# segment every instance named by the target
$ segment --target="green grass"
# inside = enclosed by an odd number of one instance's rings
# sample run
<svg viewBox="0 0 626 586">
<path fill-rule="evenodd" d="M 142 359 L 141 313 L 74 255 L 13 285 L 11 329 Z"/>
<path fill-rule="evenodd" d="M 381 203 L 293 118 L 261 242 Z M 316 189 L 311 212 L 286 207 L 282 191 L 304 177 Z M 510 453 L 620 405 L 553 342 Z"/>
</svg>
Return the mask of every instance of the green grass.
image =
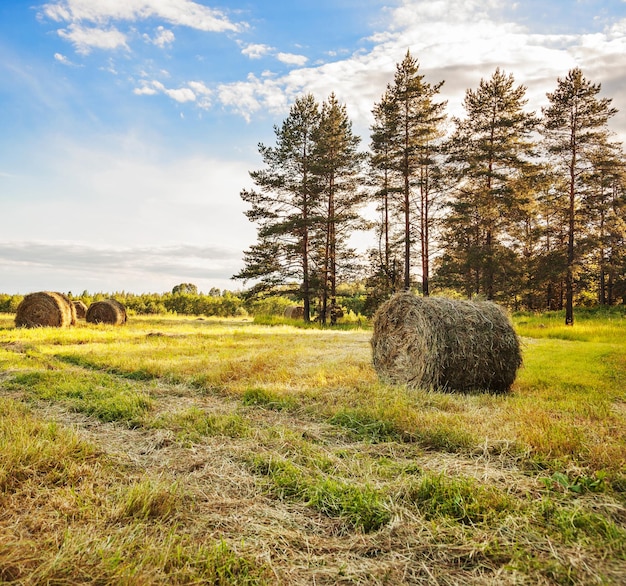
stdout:
<svg viewBox="0 0 626 586">
<path fill-rule="evenodd" d="M 440 517 L 446 517 L 463 524 L 485 523 L 496 519 L 504 513 L 514 510 L 515 506 L 514 501 L 503 492 L 493 487 L 482 486 L 477 482 L 468 478 L 451 479 L 442 474 L 426 474 L 404 487 L 400 497 L 403 501 L 415 506 L 428 519 L 436 519 Z"/>
<path fill-rule="evenodd" d="M 136 425 L 140 418 L 153 407 L 153 401 L 146 392 L 134 388 L 127 382 L 108 375 L 95 372 L 77 372 L 66 369 L 47 371 L 29 371 L 13 375 L 5 385 L 8 390 L 21 390 L 32 397 L 54 402 L 64 403 L 73 410 L 94 416 L 105 422 L 118 421 Z"/>
<path fill-rule="evenodd" d="M 216 414 L 208 413 L 196 407 L 191 407 L 184 410 L 164 414 L 157 417 L 150 425 L 155 428 L 168 429 L 174 431 L 178 439 L 187 443 L 196 443 L 204 437 L 211 436 L 244 437 L 250 432 L 249 426 L 242 416 L 234 414 Z"/>
<path fill-rule="evenodd" d="M 503 395 L 424 392 L 380 383 L 372 367 L 368 329 L 301 328 L 285 323 L 265 325 L 247 320 L 197 320 L 175 316 L 133 317 L 123 329 L 80 324 L 68 329 L 17 330 L 10 316 L 0 316 L 0 560 L 2 583 L 126 584 L 403 583 L 552 583 L 556 584 L 623 583 L 626 579 L 626 326 L 622 312 L 579 312 L 573 327 L 564 327 L 561 314 L 515 315 L 515 326 L 522 337 L 524 362 L 511 393 Z"/>
<path fill-rule="evenodd" d="M 366 532 L 375 531 L 390 521 L 391 516 L 384 494 L 367 484 L 361 485 L 337 480 L 322 474 L 315 474 L 305 467 L 295 465 L 288 460 L 273 458 L 256 457 L 250 465 L 255 473 L 268 477 L 271 482 L 271 490 L 280 497 L 303 502 L 309 506 L 331 517 L 336 517 L 352 528 Z"/>
</svg>

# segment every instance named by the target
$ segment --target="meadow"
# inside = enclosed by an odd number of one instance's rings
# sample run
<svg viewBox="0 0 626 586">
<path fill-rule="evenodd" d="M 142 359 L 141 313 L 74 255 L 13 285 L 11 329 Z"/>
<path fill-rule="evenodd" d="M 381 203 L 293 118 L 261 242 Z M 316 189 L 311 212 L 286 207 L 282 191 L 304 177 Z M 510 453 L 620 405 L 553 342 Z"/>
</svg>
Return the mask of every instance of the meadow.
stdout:
<svg viewBox="0 0 626 586">
<path fill-rule="evenodd" d="M 573 327 L 562 326 L 562 315 L 518 315 L 514 322 L 523 344 L 523 365 L 511 392 L 505 395 L 423 392 L 379 383 L 372 366 L 369 328 L 305 328 L 278 320 L 226 319 L 171 316 L 132 316 L 124 327 L 80 323 L 72 328 L 15 329 L 12 314 L 0 314 L 0 582 L 4 584 L 283 584 L 287 585 L 334 584 L 626 584 L 626 318 L 615 312 L 578 319 Z"/>
</svg>

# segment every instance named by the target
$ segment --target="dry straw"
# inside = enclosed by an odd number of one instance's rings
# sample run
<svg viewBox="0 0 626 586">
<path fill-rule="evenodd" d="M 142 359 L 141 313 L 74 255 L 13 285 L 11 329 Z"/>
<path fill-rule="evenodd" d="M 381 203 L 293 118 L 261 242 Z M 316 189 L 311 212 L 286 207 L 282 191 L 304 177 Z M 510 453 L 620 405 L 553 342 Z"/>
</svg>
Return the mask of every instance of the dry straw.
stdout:
<svg viewBox="0 0 626 586">
<path fill-rule="evenodd" d="M 44 291 L 27 294 L 18 307 L 16 312 L 15 323 L 17 327 L 25 327 L 29 328 L 42 327 L 64 327 L 76 324 L 76 312 L 73 305 L 67 296 L 61 293 Z"/>
<path fill-rule="evenodd" d="M 499 393 L 507 392 L 513 383 L 521 363 L 521 354 L 519 341 L 507 313 L 495 303 L 462 301 L 438 297 L 418 297 L 409 293 L 399 293 L 382 305 L 374 316 L 372 344 L 374 366 L 380 378 L 386 382 L 405 384 L 411 387 L 457 391 L 484 390 Z"/>
<path fill-rule="evenodd" d="M 86 322 L 97 324 L 101 323 L 113 325 L 121 325 L 127 322 L 127 316 L 125 307 L 120 303 L 112 298 L 107 300 L 99 301 L 92 303 L 87 310 L 86 317 Z"/>
</svg>

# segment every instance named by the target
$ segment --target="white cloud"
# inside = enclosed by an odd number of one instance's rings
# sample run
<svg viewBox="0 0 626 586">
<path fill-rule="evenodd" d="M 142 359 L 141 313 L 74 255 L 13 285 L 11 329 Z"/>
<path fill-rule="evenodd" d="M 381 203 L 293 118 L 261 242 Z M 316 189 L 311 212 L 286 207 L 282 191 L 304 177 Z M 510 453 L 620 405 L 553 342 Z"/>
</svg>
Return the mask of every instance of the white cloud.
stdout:
<svg viewBox="0 0 626 586">
<path fill-rule="evenodd" d="M 297 66 L 284 76 L 249 75 L 246 80 L 218 86 L 217 96 L 220 102 L 249 120 L 254 113 L 267 109 L 271 112 L 287 111 L 289 103 L 298 95 L 310 91 L 320 100 L 326 99 L 332 91 L 347 104 L 348 111 L 361 133 L 366 132 L 371 119 L 371 109 L 393 77 L 396 64 L 400 62 L 408 49 L 419 61 L 422 72 L 432 84 L 444 80 L 441 97 L 449 101 L 448 112 L 453 115 L 463 115 L 462 103 L 466 89 L 476 87 L 482 78 L 489 78 L 497 66 L 514 75 L 517 82 L 528 87 L 529 107 L 537 109 L 546 103 L 546 92 L 554 90 L 558 78 L 575 66 L 580 66 L 590 80 L 601 83 L 615 99 L 626 94 L 626 78 L 622 75 L 626 65 L 626 20 L 619 21 L 601 33 L 573 35 L 537 34 L 503 17 L 502 0 L 401 0 L 398 6 L 387 11 L 388 21 L 385 27 L 367 40 L 375 46 L 369 51 L 360 50 L 345 58 L 313 67 L 303 67 L 307 59 L 303 56 L 279 53 L 276 57 Z M 626 122 L 622 122 L 622 132 L 626 135 Z M 620 110 L 626 107 L 615 104 Z"/>
<path fill-rule="evenodd" d="M 56 22 L 67 22 L 72 23 L 91 22 L 101 26 L 113 21 L 128 21 L 132 22 L 154 18 L 161 18 L 174 25 L 184 26 L 208 32 L 237 32 L 247 28 L 245 24 L 232 22 L 222 11 L 188 0 L 109 0 L 105 1 L 87 0 L 57 0 L 43 5 L 43 14 Z"/>
<path fill-rule="evenodd" d="M 150 96 L 155 95 L 160 92 L 153 86 L 148 84 L 147 84 L 145 85 L 144 85 L 140 88 L 135 88 L 132 92 L 136 95 L 146 95 Z"/>
<path fill-rule="evenodd" d="M 250 121 L 252 114 L 264 108 L 273 113 L 283 112 L 288 106 L 289 96 L 285 91 L 283 85 L 270 79 L 259 80 L 254 74 L 249 74 L 246 81 L 220 85 L 217 90 L 219 101 L 233 111 L 243 116 L 246 121 Z"/>
<path fill-rule="evenodd" d="M 190 82 L 189 87 L 173 88 L 168 88 L 162 83 L 156 80 L 148 81 L 141 81 L 141 87 L 133 89 L 134 95 L 154 95 L 161 93 L 180 103 L 192 102 L 196 101 L 196 91 L 205 98 L 210 97 L 210 90 L 200 82 Z"/>
<path fill-rule="evenodd" d="M 90 53 L 93 48 L 109 50 L 120 48 L 129 49 L 126 40 L 126 36 L 114 27 L 112 27 L 107 30 L 96 28 L 88 28 L 72 22 L 67 29 L 60 29 L 58 33 L 60 37 L 71 42 L 76 49 L 77 53 L 85 55 Z"/>
<path fill-rule="evenodd" d="M 308 59 L 306 56 L 289 53 L 279 52 L 276 56 L 278 60 L 285 64 L 299 66 L 303 66 L 307 63 Z"/>
<path fill-rule="evenodd" d="M 158 26 L 155 32 L 154 37 L 150 37 L 150 35 L 146 34 L 143 35 L 144 40 L 157 46 L 162 48 L 173 43 L 175 39 L 174 33 L 170 30 L 166 29 L 162 26 Z"/>
<path fill-rule="evenodd" d="M 67 57 L 59 53 L 55 53 L 54 55 L 54 59 L 59 62 L 66 65 L 70 65 L 72 64 Z"/>
<path fill-rule="evenodd" d="M 198 81 L 190 81 L 188 84 L 189 88 L 193 91 L 196 97 L 197 103 L 200 108 L 208 110 L 212 105 L 212 99 L 213 91 L 209 88 L 202 82 Z"/>
<path fill-rule="evenodd" d="M 168 96 L 177 102 L 182 103 L 195 101 L 196 97 L 195 93 L 189 88 L 168 89 L 164 88 L 161 90 Z"/>
<path fill-rule="evenodd" d="M 262 44 L 256 44 L 252 43 L 245 46 L 242 50 L 242 54 L 252 59 L 258 59 L 274 51 L 274 48 L 268 45 Z"/>
</svg>

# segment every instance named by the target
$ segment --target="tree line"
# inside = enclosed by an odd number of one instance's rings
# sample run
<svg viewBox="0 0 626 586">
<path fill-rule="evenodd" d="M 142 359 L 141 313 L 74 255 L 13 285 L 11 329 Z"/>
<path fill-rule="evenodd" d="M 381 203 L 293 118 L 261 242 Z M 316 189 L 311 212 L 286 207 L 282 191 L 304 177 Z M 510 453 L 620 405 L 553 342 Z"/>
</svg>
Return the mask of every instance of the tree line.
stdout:
<svg viewBox="0 0 626 586">
<path fill-rule="evenodd" d="M 379 100 L 374 106 L 368 153 L 359 150 L 360 138 L 354 134 L 346 109 L 333 94 L 320 105 L 310 93 L 297 98 L 282 124 L 274 127 L 275 145 L 258 144 L 264 168 L 250 172 L 255 188 L 242 190 L 241 197 L 249 205 L 245 215 L 257 226 L 257 242 L 244 252 L 244 267 L 234 278 L 254 282 L 247 295 L 259 298 L 287 292 L 302 301 L 307 322 L 315 312 L 322 323 L 337 321 L 337 284 L 363 279 L 367 292 L 366 310 L 371 310 L 396 291 L 413 289 L 424 295 L 446 290 L 471 298 L 478 296 L 524 310 L 565 309 L 566 324 L 574 323 L 574 304 L 592 301 L 604 306 L 626 302 L 626 176 L 622 146 L 615 140 L 608 123 L 617 112 L 610 99 L 600 96 L 601 86 L 588 81 L 578 67 L 571 70 L 556 85 L 541 113 L 527 111 L 526 87 L 500 69 L 465 93 L 463 118 L 449 117 L 439 94 L 444 82 L 427 83 L 416 59 L 408 51 Z M 356 230 L 372 230 L 377 240 L 362 260 L 349 241 Z M 377 219 L 366 221 L 364 210 L 374 207 Z"/>
</svg>

